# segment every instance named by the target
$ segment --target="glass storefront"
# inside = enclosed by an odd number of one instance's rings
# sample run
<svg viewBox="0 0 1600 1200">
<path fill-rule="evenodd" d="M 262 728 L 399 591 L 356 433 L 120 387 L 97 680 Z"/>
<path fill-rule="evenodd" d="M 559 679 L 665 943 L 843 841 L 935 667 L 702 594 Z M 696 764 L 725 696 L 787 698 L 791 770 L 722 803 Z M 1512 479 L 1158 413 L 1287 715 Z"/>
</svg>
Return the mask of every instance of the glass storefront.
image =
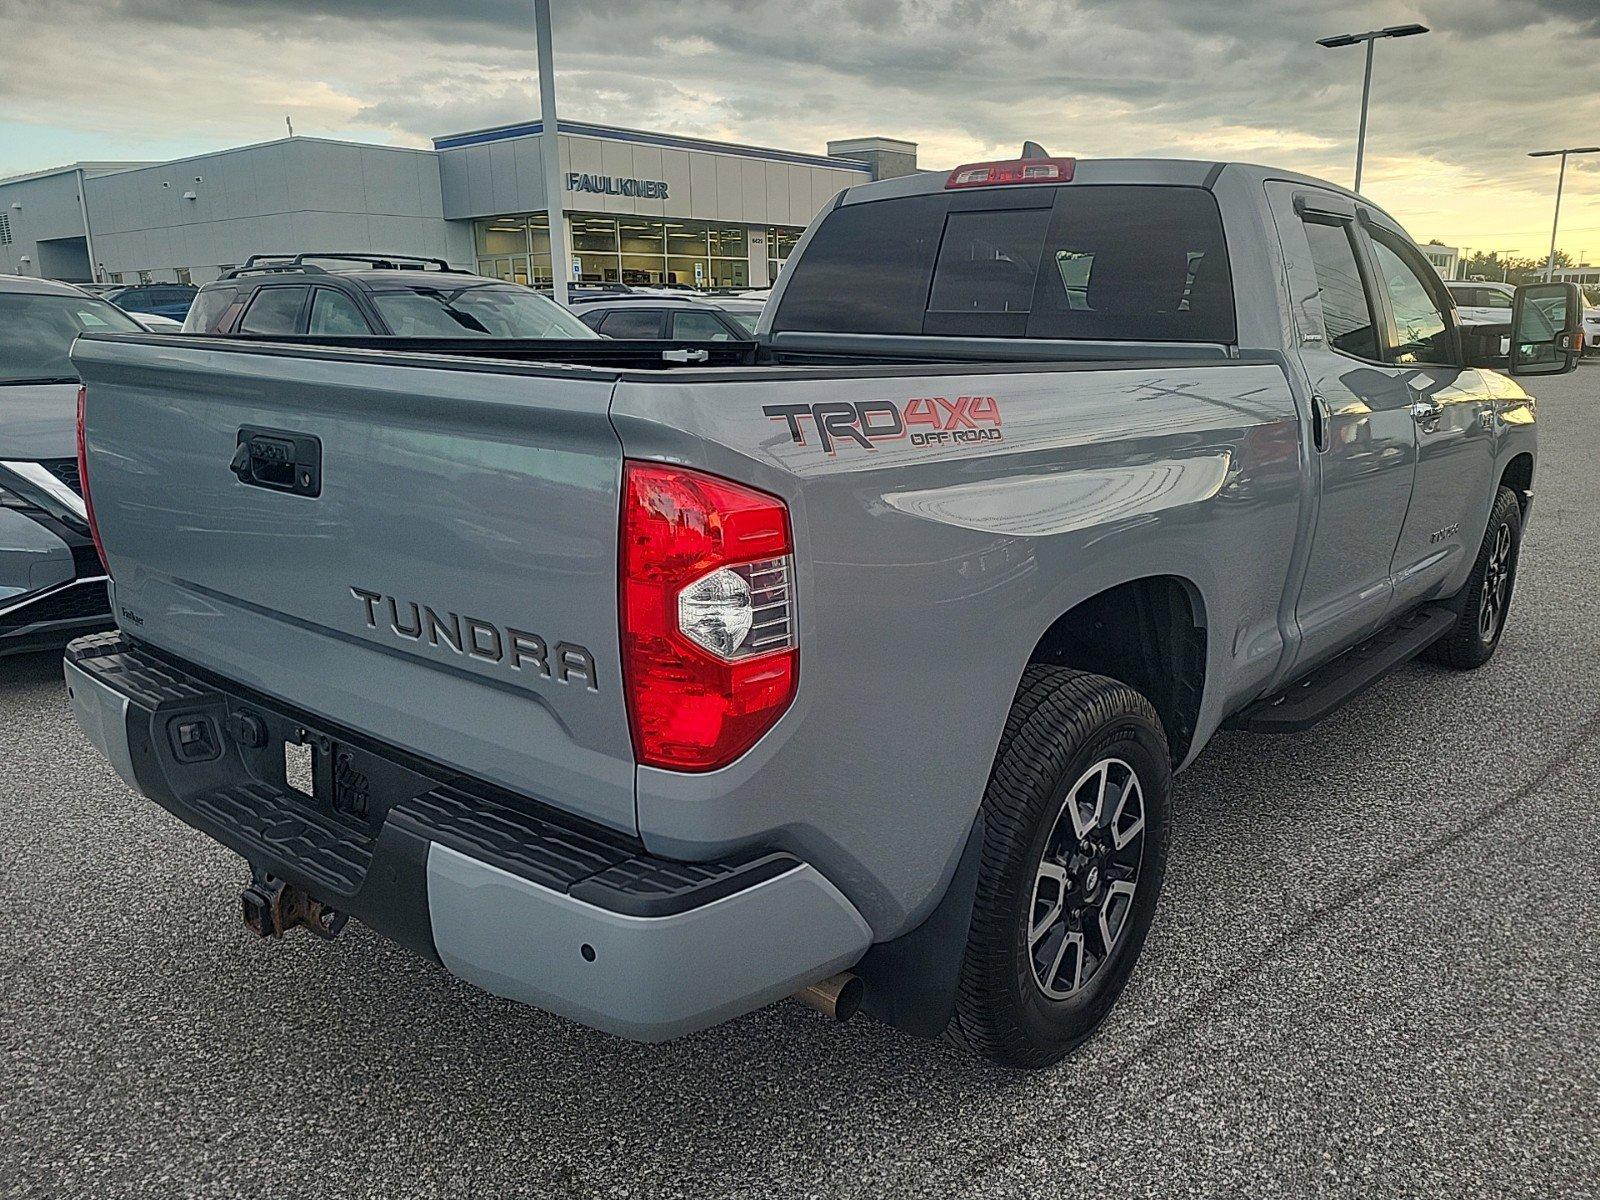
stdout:
<svg viewBox="0 0 1600 1200">
<path fill-rule="evenodd" d="M 768 260 L 768 274 L 769 282 L 776 284 L 783 263 L 793 251 L 804 231 L 800 228 L 769 226 L 767 230 Z"/>
<path fill-rule="evenodd" d="M 536 286 L 548 286 L 552 281 L 550 241 L 547 215 L 542 213 L 498 217 L 474 222 L 474 233 L 478 258 L 478 271 L 481 275 Z"/>
<path fill-rule="evenodd" d="M 572 212 L 568 214 L 572 257 L 578 262 L 577 278 L 586 283 L 621 283 L 640 286 L 672 284 L 697 288 L 745 288 L 750 285 L 748 228 L 744 225 L 682 219 Z M 550 240 L 546 213 L 489 218 L 474 222 L 479 274 L 542 287 L 551 284 Z M 785 228 L 768 228 L 768 243 L 777 255 L 769 264 L 786 257 L 802 230 Z"/>
</svg>

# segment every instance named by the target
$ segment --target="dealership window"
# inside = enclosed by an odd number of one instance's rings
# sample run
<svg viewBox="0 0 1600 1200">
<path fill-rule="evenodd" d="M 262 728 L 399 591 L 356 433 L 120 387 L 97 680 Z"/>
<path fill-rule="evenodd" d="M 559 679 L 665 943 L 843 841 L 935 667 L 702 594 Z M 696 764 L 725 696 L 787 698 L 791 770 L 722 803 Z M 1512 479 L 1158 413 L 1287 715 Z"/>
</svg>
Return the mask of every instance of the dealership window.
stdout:
<svg viewBox="0 0 1600 1200">
<path fill-rule="evenodd" d="M 620 283 L 642 286 L 675 285 L 704 288 L 741 288 L 749 285 L 748 230 L 744 226 L 710 222 L 574 212 L 568 215 L 571 255 L 577 263 L 577 278 L 586 283 Z M 517 269 L 516 218 L 495 218 L 475 223 L 480 273 L 524 282 Z M 532 279 L 539 284 L 548 283 L 549 243 L 545 216 L 528 217 L 530 235 L 539 239 L 534 252 Z"/>
<path fill-rule="evenodd" d="M 497 217 L 474 222 L 474 230 L 479 274 L 525 285 L 548 286 L 552 276 L 549 230 L 547 214 L 522 214 Z"/>
<path fill-rule="evenodd" d="M 793 251 L 804 231 L 799 228 L 768 226 L 767 231 L 768 261 L 768 279 L 775 283 L 783 264 Z"/>
<path fill-rule="evenodd" d="M 192 277 L 190 269 L 186 267 L 175 268 L 176 281 L 181 284 L 188 285 L 192 285 Z"/>
</svg>

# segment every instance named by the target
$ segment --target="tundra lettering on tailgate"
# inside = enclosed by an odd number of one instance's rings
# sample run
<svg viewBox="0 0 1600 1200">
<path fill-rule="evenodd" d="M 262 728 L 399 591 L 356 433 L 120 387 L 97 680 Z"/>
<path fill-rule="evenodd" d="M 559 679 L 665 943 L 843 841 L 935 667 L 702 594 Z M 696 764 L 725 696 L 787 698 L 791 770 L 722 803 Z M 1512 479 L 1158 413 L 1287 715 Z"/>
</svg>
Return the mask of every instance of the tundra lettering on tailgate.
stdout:
<svg viewBox="0 0 1600 1200">
<path fill-rule="evenodd" d="M 822 451 L 834 456 L 837 444 L 850 443 L 873 452 L 879 443 L 907 439 L 912 446 L 950 445 L 1002 440 L 1000 410 L 994 396 L 958 396 L 953 400 L 943 397 L 917 397 L 900 404 L 886 400 L 765 405 L 762 412 L 771 420 L 785 421 L 794 444 L 807 445 L 804 421 L 813 422 Z"/>
<path fill-rule="evenodd" d="M 581 682 L 589 691 L 598 691 L 595 659 L 585 646 L 562 641 L 551 646 L 542 636 L 445 609 L 443 615 L 433 607 L 351 585 L 350 592 L 362 604 L 366 626 L 375 629 L 380 627 L 379 618 L 396 637 L 448 651 L 456 655 L 504 665 L 517 672 L 529 672 L 564 683 Z"/>
</svg>

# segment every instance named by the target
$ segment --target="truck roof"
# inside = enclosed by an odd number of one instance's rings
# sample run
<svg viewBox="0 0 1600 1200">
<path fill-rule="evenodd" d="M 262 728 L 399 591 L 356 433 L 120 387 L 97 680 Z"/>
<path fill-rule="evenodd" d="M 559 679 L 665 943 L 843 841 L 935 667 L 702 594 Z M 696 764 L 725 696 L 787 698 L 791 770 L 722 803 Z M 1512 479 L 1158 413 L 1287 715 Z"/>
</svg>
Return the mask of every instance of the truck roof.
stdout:
<svg viewBox="0 0 1600 1200">
<path fill-rule="evenodd" d="M 1070 182 L 1049 182 L 1043 186 L 1069 187 L 1075 185 L 1124 184 L 1211 187 L 1223 172 L 1257 181 L 1278 180 L 1303 183 L 1336 192 L 1379 212 L 1393 221 L 1393 217 L 1370 200 L 1338 184 L 1301 173 L 1246 162 L 1165 158 L 1109 158 L 1101 159 L 1066 159 L 1074 164 Z M 856 204 L 898 197 L 935 194 L 945 190 L 952 171 L 922 171 L 915 174 L 851 186 L 840 193 L 837 204 Z M 988 187 L 1027 187 L 1039 184 L 993 184 Z"/>
</svg>

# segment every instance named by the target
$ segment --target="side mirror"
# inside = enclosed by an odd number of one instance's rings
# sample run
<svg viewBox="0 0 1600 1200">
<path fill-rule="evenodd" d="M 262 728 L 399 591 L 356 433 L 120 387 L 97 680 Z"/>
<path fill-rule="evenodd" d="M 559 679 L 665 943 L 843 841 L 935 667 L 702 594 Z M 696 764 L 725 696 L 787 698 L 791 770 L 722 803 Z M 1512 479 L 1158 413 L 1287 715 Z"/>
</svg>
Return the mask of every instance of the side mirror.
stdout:
<svg viewBox="0 0 1600 1200">
<path fill-rule="evenodd" d="M 1520 286 L 1515 291 L 1510 340 L 1510 371 L 1512 375 L 1546 375 L 1570 372 L 1575 368 L 1581 351 L 1583 323 L 1583 300 L 1578 286 L 1573 283 L 1545 283 Z"/>
</svg>

